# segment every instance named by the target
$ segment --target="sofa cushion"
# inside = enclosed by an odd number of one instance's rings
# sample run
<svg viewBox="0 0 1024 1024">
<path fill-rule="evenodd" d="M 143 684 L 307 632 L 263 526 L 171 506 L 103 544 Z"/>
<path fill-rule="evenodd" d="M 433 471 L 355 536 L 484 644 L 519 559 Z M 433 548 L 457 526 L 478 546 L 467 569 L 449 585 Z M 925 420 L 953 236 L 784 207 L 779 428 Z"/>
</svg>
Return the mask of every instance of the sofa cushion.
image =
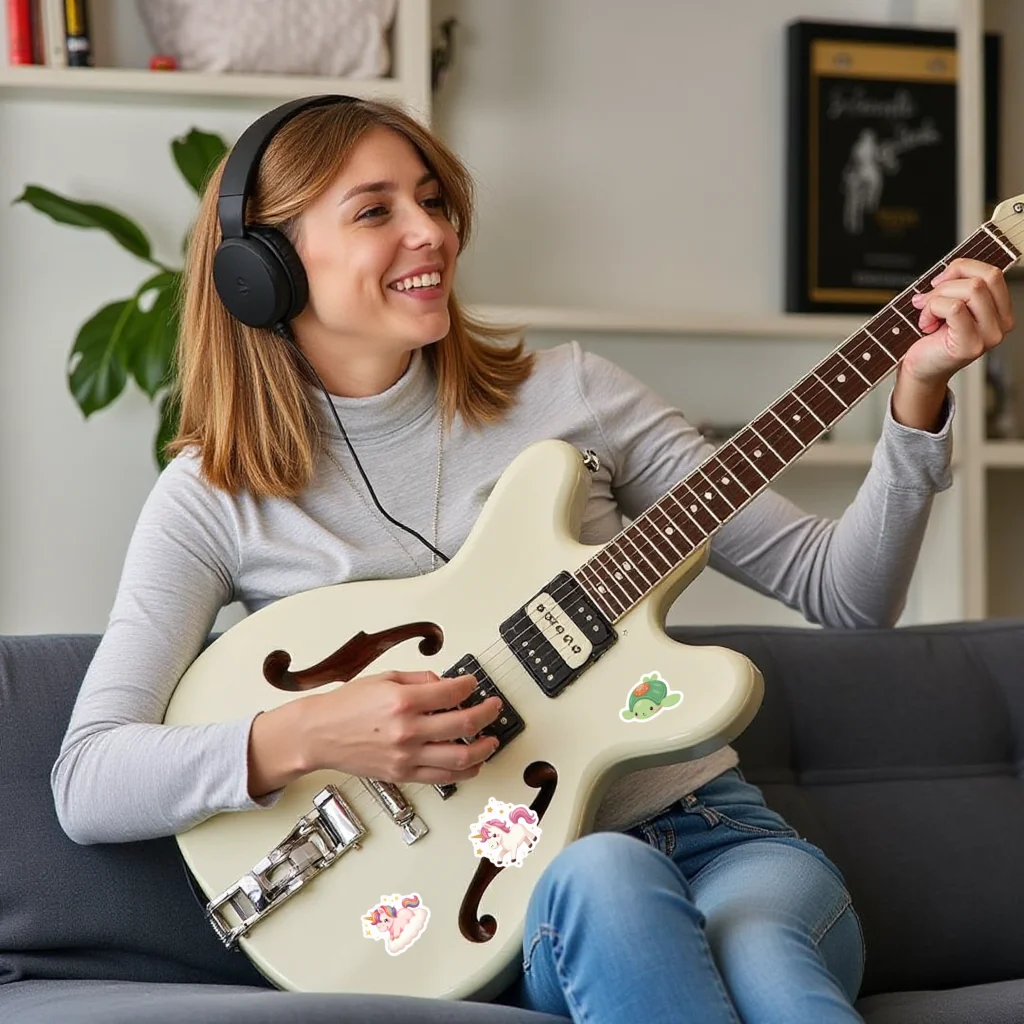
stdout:
<svg viewBox="0 0 1024 1024">
<path fill-rule="evenodd" d="M 864 927 L 867 955 L 862 994 L 985 985 L 1024 977 L 1024 803 L 1024 622 L 987 622 L 882 630 L 846 631 L 736 628 L 671 630 L 674 637 L 688 643 L 715 643 L 743 652 L 763 670 L 767 693 L 760 713 L 736 743 L 745 777 L 762 787 L 767 799 L 800 833 L 821 846 L 844 872 Z"/>
<path fill-rule="evenodd" d="M 857 1007 L 867 1024 L 1019 1024 L 1024 1018 L 1024 980 L 961 988 L 949 991 L 906 992 L 876 995 L 859 1000 Z"/>
<path fill-rule="evenodd" d="M 156 1024 L 358 1024 L 565 1024 L 568 1019 L 500 1005 L 412 998 L 277 992 L 236 986 L 159 984 L 90 981 L 82 982 L 26 981 L 0 988 L 0 1019 L 7 1024 Z"/>
<path fill-rule="evenodd" d="M 49 779 L 81 680 L 99 640 L 92 636 L 0 637 L 0 845 L 0 984 L 25 979 L 104 979 L 186 983 L 215 982 L 269 987 L 242 953 L 225 951 L 204 919 L 173 838 L 119 845 L 78 846 L 66 837 L 56 818 Z"/>
</svg>

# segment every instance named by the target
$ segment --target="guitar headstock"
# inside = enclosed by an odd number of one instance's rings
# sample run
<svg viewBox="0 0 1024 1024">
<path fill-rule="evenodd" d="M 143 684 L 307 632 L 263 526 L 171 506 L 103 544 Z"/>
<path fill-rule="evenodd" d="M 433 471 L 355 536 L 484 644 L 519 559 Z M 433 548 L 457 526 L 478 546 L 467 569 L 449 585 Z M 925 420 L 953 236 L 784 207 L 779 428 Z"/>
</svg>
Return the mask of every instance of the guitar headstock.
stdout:
<svg viewBox="0 0 1024 1024">
<path fill-rule="evenodd" d="M 1024 194 L 1000 202 L 990 218 L 990 223 L 999 228 L 1012 245 L 1020 252 L 1024 252 Z"/>
</svg>

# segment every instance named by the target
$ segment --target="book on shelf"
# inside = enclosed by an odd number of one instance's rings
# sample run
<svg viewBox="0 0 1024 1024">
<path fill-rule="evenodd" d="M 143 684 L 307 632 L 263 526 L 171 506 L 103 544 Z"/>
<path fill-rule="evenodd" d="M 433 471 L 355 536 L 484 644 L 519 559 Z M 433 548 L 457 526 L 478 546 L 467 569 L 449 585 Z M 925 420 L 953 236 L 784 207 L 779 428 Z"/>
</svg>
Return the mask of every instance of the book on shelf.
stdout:
<svg viewBox="0 0 1024 1024">
<path fill-rule="evenodd" d="M 6 13 L 8 33 L 8 62 L 12 65 L 38 64 L 53 67 L 93 66 L 92 49 L 86 0 L 6 0 Z"/>
</svg>

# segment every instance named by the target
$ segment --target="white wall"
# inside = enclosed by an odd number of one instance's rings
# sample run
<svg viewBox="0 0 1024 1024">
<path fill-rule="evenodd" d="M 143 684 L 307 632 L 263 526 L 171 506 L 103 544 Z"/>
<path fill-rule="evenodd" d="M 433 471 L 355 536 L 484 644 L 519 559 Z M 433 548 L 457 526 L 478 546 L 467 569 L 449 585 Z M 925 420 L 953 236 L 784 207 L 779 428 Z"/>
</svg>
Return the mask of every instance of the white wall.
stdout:
<svg viewBox="0 0 1024 1024">
<path fill-rule="evenodd" d="M 436 104 L 435 123 L 474 169 L 481 189 L 478 238 L 461 271 L 463 294 L 474 302 L 777 313 L 781 307 L 784 89 L 784 23 L 794 17 L 881 21 L 920 9 L 905 0 L 632 0 L 434 0 L 434 22 L 453 12 L 459 20 L 457 61 Z M 134 519 L 156 475 L 149 450 L 155 417 L 146 400 L 134 393 L 84 424 L 64 384 L 66 358 L 78 326 L 102 304 L 130 293 L 147 269 L 102 236 L 58 226 L 11 200 L 30 182 L 118 207 L 147 226 L 159 257 L 173 261 L 195 203 L 170 161 L 169 140 L 194 125 L 233 138 L 259 108 L 26 100 L 0 95 L 0 633 L 102 630 Z M 814 343 L 734 346 L 738 384 L 708 403 L 708 379 L 721 380 L 722 362 L 708 362 L 709 343 L 604 339 L 611 356 L 671 394 L 692 415 L 735 407 L 741 413 L 772 380 L 783 390 L 817 358 Z M 693 617 L 792 621 L 753 595 L 737 606 L 733 593 L 704 573 Z M 823 512 L 838 512 L 857 482 L 847 470 L 813 478 L 793 473 L 787 487 Z M 128 64 L 144 64 L 132 5 L 122 0 L 114 10 L 126 14 L 114 46 Z"/>
</svg>

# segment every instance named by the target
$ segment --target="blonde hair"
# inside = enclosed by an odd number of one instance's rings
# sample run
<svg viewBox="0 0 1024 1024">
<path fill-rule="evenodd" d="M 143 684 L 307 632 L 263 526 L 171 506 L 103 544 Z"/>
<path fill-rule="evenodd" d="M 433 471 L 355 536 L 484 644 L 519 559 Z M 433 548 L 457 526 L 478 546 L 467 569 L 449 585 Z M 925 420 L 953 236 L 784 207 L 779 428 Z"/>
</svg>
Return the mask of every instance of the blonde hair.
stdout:
<svg viewBox="0 0 1024 1024">
<path fill-rule="evenodd" d="M 256 497 L 294 497 L 308 485 L 316 467 L 321 427 L 307 371 L 291 346 L 270 330 L 249 328 L 229 315 L 216 292 L 212 275 L 214 255 L 221 239 L 216 207 L 224 160 L 208 181 L 192 230 L 185 263 L 180 328 L 176 352 L 177 382 L 171 397 L 180 409 L 179 430 L 166 449 L 170 455 L 191 447 L 198 450 L 204 476 L 213 485 L 232 493 L 246 490 Z M 255 187 L 246 212 L 246 221 L 273 225 L 293 239 L 296 218 L 332 184 L 359 140 L 374 128 L 385 127 L 407 138 L 436 177 L 462 252 L 468 243 L 473 220 L 473 182 L 466 168 L 446 146 L 404 111 L 387 103 L 363 101 L 310 108 L 280 128 L 263 154 Z M 446 336 L 422 350 L 438 381 L 438 409 L 447 428 L 458 414 L 472 427 L 496 420 L 514 403 L 519 386 L 529 377 L 534 359 L 521 340 L 509 345 L 517 331 L 477 321 L 467 314 L 452 293 L 449 299 L 450 329 Z"/>
</svg>

